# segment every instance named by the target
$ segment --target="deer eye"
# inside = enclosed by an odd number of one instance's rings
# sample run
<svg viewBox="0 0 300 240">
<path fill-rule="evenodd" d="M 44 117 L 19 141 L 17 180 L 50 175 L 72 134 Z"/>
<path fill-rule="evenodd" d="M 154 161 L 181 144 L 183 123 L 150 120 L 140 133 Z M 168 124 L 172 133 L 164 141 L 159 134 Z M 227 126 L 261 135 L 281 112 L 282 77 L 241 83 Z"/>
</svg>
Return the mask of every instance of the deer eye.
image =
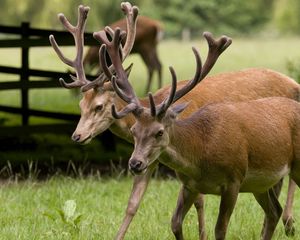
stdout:
<svg viewBox="0 0 300 240">
<path fill-rule="evenodd" d="M 157 138 L 163 136 L 164 132 L 163 130 L 160 130 L 156 133 L 155 137 Z"/>
<path fill-rule="evenodd" d="M 133 136 L 135 132 L 135 128 L 132 127 L 130 130 L 130 132 Z"/>
<path fill-rule="evenodd" d="M 102 111 L 103 107 L 103 104 L 100 104 L 95 107 L 95 112 L 99 112 Z"/>
</svg>

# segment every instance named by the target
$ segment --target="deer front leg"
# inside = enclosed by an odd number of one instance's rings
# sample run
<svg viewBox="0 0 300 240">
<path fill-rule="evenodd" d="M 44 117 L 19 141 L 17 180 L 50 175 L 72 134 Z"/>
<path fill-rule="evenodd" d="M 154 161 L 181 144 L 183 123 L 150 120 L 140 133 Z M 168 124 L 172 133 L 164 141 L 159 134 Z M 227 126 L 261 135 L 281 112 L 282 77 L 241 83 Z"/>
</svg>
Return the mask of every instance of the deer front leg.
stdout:
<svg viewBox="0 0 300 240">
<path fill-rule="evenodd" d="M 206 240 L 207 238 L 205 230 L 205 226 L 204 211 L 204 195 L 202 194 L 198 194 L 194 203 L 195 208 L 196 208 L 198 220 L 199 240 Z"/>
<path fill-rule="evenodd" d="M 215 239 L 217 240 L 221 240 L 225 239 L 227 228 L 231 215 L 235 206 L 239 191 L 240 187 L 240 183 L 236 183 L 229 184 L 226 188 L 222 189 L 221 196 L 221 200 L 219 209 L 219 213 L 216 226 L 215 227 Z"/>
<path fill-rule="evenodd" d="M 131 194 L 129 199 L 125 217 L 124 216 L 123 222 L 119 230 L 115 239 L 120 240 L 124 239 L 124 237 L 129 226 L 139 207 L 142 198 L 146 190 L 151 177 L 154 171 L 158 164 L 158 160 L 152 164 L 152 165 L 148 167 L 147 172 L 143 175 L 139 175 L 134 177 L 134 181 Z"/>
<path fill-rule="evenodd" d="M 287 197 L 286 204 L 283 212 L 282 219 L 285 228 L 285 232 L 287 236 L 294 236 L 295 232 L 295 229 L 293 225 L 294 221 L 292 213 L 293 202 L 294 198 L 294 193 L 296 188 L 296 184 L 290 177 L 289 181 Z"/>
<path fill-rule="evenodd" d="M 171 225 L 172 231 L 174 234 L 177 240 L 183 240 L 182 223 L 186 214 L 191 207 L 195 200 L 198 195 L 198 193 L 196 192 L 192 192 L 183 185 L 179 193 L 177 204 L 175 211 L 173 215 Z"/>
</svg>

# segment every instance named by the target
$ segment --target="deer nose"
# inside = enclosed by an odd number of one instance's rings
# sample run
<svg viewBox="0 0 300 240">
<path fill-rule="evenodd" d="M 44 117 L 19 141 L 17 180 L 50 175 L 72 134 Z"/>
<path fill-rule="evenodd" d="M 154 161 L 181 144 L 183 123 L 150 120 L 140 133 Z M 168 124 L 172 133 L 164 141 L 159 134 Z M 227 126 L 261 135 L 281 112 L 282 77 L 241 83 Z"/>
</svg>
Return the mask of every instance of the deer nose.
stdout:
<svg viewBox="0 0 300 240">
<path fill-rule="evenodd" d="M 79 141 L 81 137 L 81 135 L 79 134 L 73 134 L 71 138 L 72 138 L 73 141 L 78 142 L 79 142 Z"/>
<path fill-rule="evenodd" d="M 129 164 L 129 169 L 135 173 L 141 172 L 144 169 L 140 169 L 142 168 L 142 161 L 141 161 L 137 159 L 130 159 Z"/>
</svg>

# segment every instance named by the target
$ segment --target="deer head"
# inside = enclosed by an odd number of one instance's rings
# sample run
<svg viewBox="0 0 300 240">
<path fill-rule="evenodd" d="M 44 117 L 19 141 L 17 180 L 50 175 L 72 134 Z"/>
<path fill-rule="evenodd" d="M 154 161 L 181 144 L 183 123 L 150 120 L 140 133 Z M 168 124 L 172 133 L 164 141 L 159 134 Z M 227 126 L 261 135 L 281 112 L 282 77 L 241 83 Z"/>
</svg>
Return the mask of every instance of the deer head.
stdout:
<svg viewBox="0 0 300 240">
<path fill-rule="evenodd" d="M 111 106 L 113 103 L 116 96 L 109 80 L 103 72 L 100 72 L 99 76 L 93 81 L 87 79 L 84 69 L 83 64 L 84 36 L 84 32 L 88 13 L 90 8 L 80 5 L 78 8 L 78 16 L 77 25 L 73 26 L 62 13 L 58 14 L 59 19 L 63 25 L 74 37 L 76 49 L 76 57 L 72 60 L 66 57 L 65 57 L 55 40 L 54 36 L 50 34 L 49 39 L 51 44 L 61 61 L 74 69 L 76 76 L 70 75 L 73 82 L 67 84 L 61 77 L 59 80 L 62 86 L 68 89 L 73 88 L 80 88 L 83 96 L 80 102 L 81 117 L 77 126 L 77 127 L 72 136 L 73 140 L 80 143 L 85 144 L 91 141 L 93 137 L 94 137 L 108 128 L 114 120 L 111 114 Z M 126 15 L 127 29 L 127 37 L 125 32 L 120 32 L 121 38 L 127 38 L 123 48 L 120 42 L 114 44 L 120 53 L 122 61 L 128 56 L 132 48 L 134 42 L 136 31 L 136 21 L 138 13 L 138 8 L 127 2 L 121 3 L 121 8 Z M 109 27 L 105 27 L 105 34 L 110 35 L 114 34 L 114 31 Z M 127 68 L 126 74 L 129 74 L 131 68 Z M 109 66 L 109 71 L 113 71 L 113 66 Z"/>
<path fill-rule="evenodd" d="M 203 66 L 198 52 L 194 47 L 193 50 L 197 65 L 194 77 L 188 83 L 178 90 L 176 89 L 177 81 L 176 75 L 174 69 L 170 66 L 170 71 L 172 78 L 172 86 L 170 90 L 169 96 L 164 99 L 160 104 L 155 105 L 152 94 L 149 93 L 150 108 L 143 107 L 130 84 L 122 66 L 121 57 L 114 44 L 118 42 L 121 37 L 120 33 L 116 31 L 111 41 L 108 40 L 105 34 L 100 34 L 96 36 L 104 42 L 100 49 L 100 62 L 104 72 L 111 80 L 113 87 L 120 98 L 124 100 L 127 104 L 119 113 L 112 104 L 112 115 L 117 119 L 125 116 L 129 113 L 133 113 L 137 122 L 132 126 L 131 131 L 134 138 L 135 146 L 131 157 L 129 161 L 129 169 L 137 174 L 145 172 L 147 168 L 163 151 L 169 144 L 170 137 L 169 132 L 173 125 L 176 118 L 186 107 L 187 103 L 175 105 L 173 104 L 190 91 L 208 74 L 220 55 L 231 43 L 231 39 L 225 36 L 216 41 L 212 37 L 211 33 L 203 33 L 208 43 L 209 47 L 208 56 Z M 116 72 L 116 76 L 112 75 L 109 70 L 105 61 L 105 53 L 108 52 Z"/>
</svg>

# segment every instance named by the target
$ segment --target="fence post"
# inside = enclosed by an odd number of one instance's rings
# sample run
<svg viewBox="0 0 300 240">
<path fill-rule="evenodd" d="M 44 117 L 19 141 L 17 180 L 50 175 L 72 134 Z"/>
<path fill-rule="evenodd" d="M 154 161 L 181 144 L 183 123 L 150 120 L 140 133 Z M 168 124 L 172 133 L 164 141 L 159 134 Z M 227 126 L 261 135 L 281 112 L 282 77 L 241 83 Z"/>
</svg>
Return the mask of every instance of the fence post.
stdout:
<svg viewBox="0 0 300 240">
<path fill-rule="evenodd" d="M 21 98 L 22 118 L 22 125 L 28 125 L 29 117 L 28 109 L 29 109 L 28 89 L 29 75 L 29 47 L 24 47 L 23 45 L 21 52 L 21 73 L 20 77 L 21 85 Z M 30 24 L 27 22 L 22 22 L 21 27 L 22 36 L 22 40 L 26 41 L 29 37 L 29 30 Z"/>
</svg>

